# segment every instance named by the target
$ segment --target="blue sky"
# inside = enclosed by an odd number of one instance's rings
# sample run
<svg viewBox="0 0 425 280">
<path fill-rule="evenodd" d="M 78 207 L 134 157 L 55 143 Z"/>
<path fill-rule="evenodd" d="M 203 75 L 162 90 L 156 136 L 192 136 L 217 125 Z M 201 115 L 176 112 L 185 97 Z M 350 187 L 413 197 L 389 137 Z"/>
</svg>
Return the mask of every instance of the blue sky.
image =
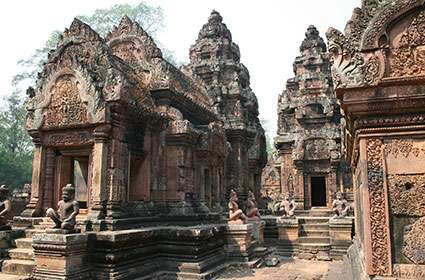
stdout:
<svg viewBox="0 0 425 280">
<path fill-rule="evenodd" d="M 342 30 L 351 16 L 352 10 L 361 4 L 361 0 L 264 0 L 260 1 L 244 0 L 145 0 L 146 3 L 162 7 L 165 15 L 165 29 L 158 35 L 158 39 L 168 48 L 175 52 L 177 60 L 183 62 L 188 60 L 189 46 L 195 42 L 199 30 L 206 21 L 212 9 L 219 11 L 224 21 L 232 33 L 234 42 L 239 45 L 241 52 L 241 61 L 250 69 L 251 85 L 258 98 L 260 107 L 260 117 L 269 121 L 269 128 L 272 138 L 276 131 L 277 111 L 276 107 L 278 94 L 285 88 L 286 80 L 293 76 L 292 63 L 297 55 L 307 27 L 311 24 L 317 26 L 323 38 L 328 27 L 332 26 Z M 2 42 L 0 46 L 1 65 L 0 70 L 0 99 L 11 92 L 11 79 L 18 70 L 16 62 L 31 55 L 35 49 L 43 46 L 51 31 L 62 30 L 70 24 L 75 15 L 90 14 L 97 8 L 105 8 L 118 3 L 136 3 L 140 1 L 124 0 L 75 0 L 71 1 L 55 0 L 32 1 L 31 0 L 0 1 L 0 26 L 2 26 Z"/>
</svg>

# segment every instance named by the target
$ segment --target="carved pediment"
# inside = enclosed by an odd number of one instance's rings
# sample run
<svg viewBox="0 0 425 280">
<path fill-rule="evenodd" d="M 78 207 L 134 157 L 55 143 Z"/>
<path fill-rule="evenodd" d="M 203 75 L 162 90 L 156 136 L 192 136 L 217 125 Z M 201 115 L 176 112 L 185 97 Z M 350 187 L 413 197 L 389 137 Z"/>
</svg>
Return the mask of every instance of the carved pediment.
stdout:
<svg viewBox="0 0 425 280">
<path fill-rule="evenodd" d="M 43 127 L 49 128 L 53 128 L 71 126 L 86 124 L 89 122 L 87 115 L 87 105 L 83 103 L 80 97 L 80 82 L 70 75 L 65 75 L 57 79 L 51 90 L 51 98 L 50 103 L 46 109 Z"/>
<path fill-rule="evenodd" d="M 125 15 L 121 20 L 118 26 L 115 26 L 111 32 L 106 36 L 106 40 L 111 48 L 113 54 L 119 57 L 133 66 L 144 64 L 155 58 L 162 58 L 162 53 L 153 40 L 142 28 L 137 22 L 134 22 Z"/>
<path fill-rule="evenodd" d="M 348 23 L 344 34 L 332 28 L 327 32 L 328 41 L 332 64 L 332 74 L 336 88 L 356 87 L 376 85 L 386 77 L 416 76 L 425 74 L 423 63 L 425 59 L 425 52 L 423 46 L 423 24 L 424 20 L 423 11 L 424 0 L 381 0 L 364 1 L 361 9 L 355 9 L 352 20 Z"/>
</svg>

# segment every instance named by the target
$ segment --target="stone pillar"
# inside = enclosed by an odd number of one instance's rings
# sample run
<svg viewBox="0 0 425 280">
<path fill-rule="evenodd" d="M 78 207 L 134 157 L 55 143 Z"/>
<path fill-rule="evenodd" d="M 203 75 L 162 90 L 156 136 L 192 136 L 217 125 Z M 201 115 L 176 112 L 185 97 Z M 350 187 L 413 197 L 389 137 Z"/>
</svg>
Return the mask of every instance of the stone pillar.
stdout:
<svg viewBox="0 0 425 280">
<path fill-rule="evenodd" d="M 47 147 L 46 152 L 46 159 L 45 176 L 45 180 L 43 198 L 43 213 L 45 212 L 47 208 L 54 207 L 57 205 L 53 205 L 53 196 L 54 192 L 53 187 L 54 176 L 55 166 L 55 155 L 53 149 Z"/>
<path fill-rule="evenodd" d="M 90 220 L 94 220 L 103 219 L 105 214 L 104 211 L 104 204 L 107 200 L 106 193 L 106 184 L 107 162 L 108 151 L 107 142 L 109 137 L 109 133 L 111 128 L 110 126 L 101 126 L 103 127 L 96 128 L 94 132 L 95 143 L 93 148 L 92 157 L 92 169 L 91 184 L 90 207 L 88 217 Z"/>
<path fill-rule="evenodd" d="M 337 190 L 337 167 L 333 166 L 331 168 L 331 172 L 328 174 L 327 179 L 327 205 L 330 209 L 332 206 L 333 199 L 334 194 Z"/>
<path fill-rule="evenodd" d="M 277 218 L 277 222 L 279 241 L 278 243 L 279 245 L 278 251 L 280 255 L 286 256 L 290 257 L 294 255 L 296 250 L 296 246 L 298 242 L 299 232 L 299 224 L 297 218 Z"/>
<path fill-rule="evenodd" d="M 299 209 L 304 209 L 305 207 L 304 194 L 304 171 L 302 167 L 302 166 L 297 165 L 296 167 L 294 182 L 294 199 L 296 200 Z"/>
<path fill-rule="evenodd" d="M 46 153 L 46 148 L 42 145 L 38 135 L 32 135 L 34 144 L 35 145 L 33 157 L 32 170 L 31 196 L 30 202 L 26 207 L 26 209 L 20 214 L 24 217 L 36 217 L 42 215 L 42 202 L 44 179 L 44 173 Z"/>
<path fill-rule="evenodd" d="M 228 224 L 226 232 L 226 244 L 225 246 L 229 259 L 240 262 L 248 262 L 250 259 L 252 254 L 252 250 L 251 246 L 252 238 L 253 224 L 244 224 L 238 225 Z"/>
<path fill-rule="evenodd" d="M 37 234 L 33 236 L 33 244 L 35 260 L 36 264 L 32 279 L 41 280 L 49 279 L 52 280 L 90 279 L 90 273 L 88 264 L 87 245 L 88 235 L 84 233 L 76 234 L 64 234 L 47 233 L 43 234 Z"/>
<path fill-rule="evenodd" d="M 331 218 L 329 222 L 329 228 L 330 240 L 331 244 L 330 257 L 337 260 L 342 260 L 344 255 L 347 253 L 348 247 L 352 244 L 352 240 L 353 218 Z"/>
</svg>

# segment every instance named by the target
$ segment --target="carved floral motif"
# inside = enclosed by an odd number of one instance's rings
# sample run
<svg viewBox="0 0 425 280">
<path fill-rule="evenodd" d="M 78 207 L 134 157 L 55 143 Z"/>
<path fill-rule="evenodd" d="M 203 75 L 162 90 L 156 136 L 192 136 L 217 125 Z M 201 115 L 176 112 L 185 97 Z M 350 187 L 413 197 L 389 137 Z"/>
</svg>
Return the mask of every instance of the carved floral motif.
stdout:
<svg viewBox="0 0 425 280">
<path fill-rule="evenodd" d="M 397 48 L 392 49 L 392 55 L 390 75 L 392 77 L 408 76 L 421 75 L 425 74 L 425 11 L 422 11 L 412 22 L 410 25 L 402 35 L 399 44 Z"/>
<path fill-rule="evenodd" d="M 369 193 L 370 215 L 371 248 L 372 261 L 371 266 L 375 273 L 379 275 L 389 275 L 391 272 L 391 262 L 389 233 L 389 229 L 386 208 L 386 197 L 384 189 L 384 177 L 382 156 L 383 142 L 379 139 L 369 139 L 367 142 L 367 169 Z"/>
<path fill-rule="evenodd" d="M 424 265 L 425 263 L 425 245 L 424 241 L 425 239 L 425 217 L 423 217 L 418 220 L 411 226 L 409 226 L 405 235 L 403 250 L 403 254 L 411 261 L 415 264 L 419 264 Z"/>
<path fill-rule="evenodd" d="M 425 174 L 417 175 L 406 175 L 398 174 L 396 175 L 388 175 L 387 179 L 388 183 L 390 200 L 390 206 L 392 214 L 398 215 L 419 216 L 425 216 Z"/>
<path fill-rule="evenodd" d="M 406 158 L 410 155 L 412 154 L 416 157 L 418 157 L 425 154 L 425 149 L 421 147 L 414 146 L 413 141 L 414 140 L 408 139 L 395 139 L 388 143 L 386 144 L 384 150 L 386 155 L 392 155 L 396 158 L 400 156 Z"/>
</svg>

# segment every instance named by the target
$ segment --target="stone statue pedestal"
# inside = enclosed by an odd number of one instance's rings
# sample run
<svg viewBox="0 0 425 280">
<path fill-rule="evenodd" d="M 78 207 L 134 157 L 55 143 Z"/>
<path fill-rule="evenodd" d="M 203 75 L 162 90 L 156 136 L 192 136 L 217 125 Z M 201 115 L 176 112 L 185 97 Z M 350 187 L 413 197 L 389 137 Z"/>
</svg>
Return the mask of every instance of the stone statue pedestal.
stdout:
<svg viewBox="0 0 425 280">
<path fill-rule="evenodd" d="M 249 220 L 248 222 L 250 225 L 251 223 L 253 227 L 252 234 L 253 238 L 258 241 L 259 244 L 263 244 L 264 242 L 264 235 L 265 221 L 264 221 L 257 219 L 255 220 Z"/>
<path fill-rule="evenodd" d="M 251 243 L 252 245 L 252 240 L 253 224 L 228 224 L 226 228 L 226 244 L 225 248 L 230 259 L 233 260 L 243 262 L 249 262 L 252 252 Z"/>
<path fill-rule="evenodd" d="M 342 260 L 347 251 L 348 247 L 352 244 L 352 239 L 353 217 L 345 217 L 343 218 L 331 218 L 329 221 L 329 228 L 330 240 L 331 244 L 330 257 L 337 260 Z"/>
<path fill-rule="evenodd" d="M 283 217 L 277 219 L 277 224 L 279 240 L 278 245 L 279 243 L 278 249 L 280 255 L 291 257 L 294 255 L 295 251 L 296 244 L 298 243 L 299 231 L 299 224 L 297 218 L 281 218 Z"/>
<path fill-rule="evenodd" d="M 65 280 L 84 279 L 90 279 L 87 254 L 87 247 L 88 235 L 84 233 L 74 234 L 47 233 L 45 234 L 37 234 L 33 236 L 33 245 L 36 265 L 33 277 L 33 279 Z M 63 231 L 59 229 L 55 232 Z"/>
</svg>

